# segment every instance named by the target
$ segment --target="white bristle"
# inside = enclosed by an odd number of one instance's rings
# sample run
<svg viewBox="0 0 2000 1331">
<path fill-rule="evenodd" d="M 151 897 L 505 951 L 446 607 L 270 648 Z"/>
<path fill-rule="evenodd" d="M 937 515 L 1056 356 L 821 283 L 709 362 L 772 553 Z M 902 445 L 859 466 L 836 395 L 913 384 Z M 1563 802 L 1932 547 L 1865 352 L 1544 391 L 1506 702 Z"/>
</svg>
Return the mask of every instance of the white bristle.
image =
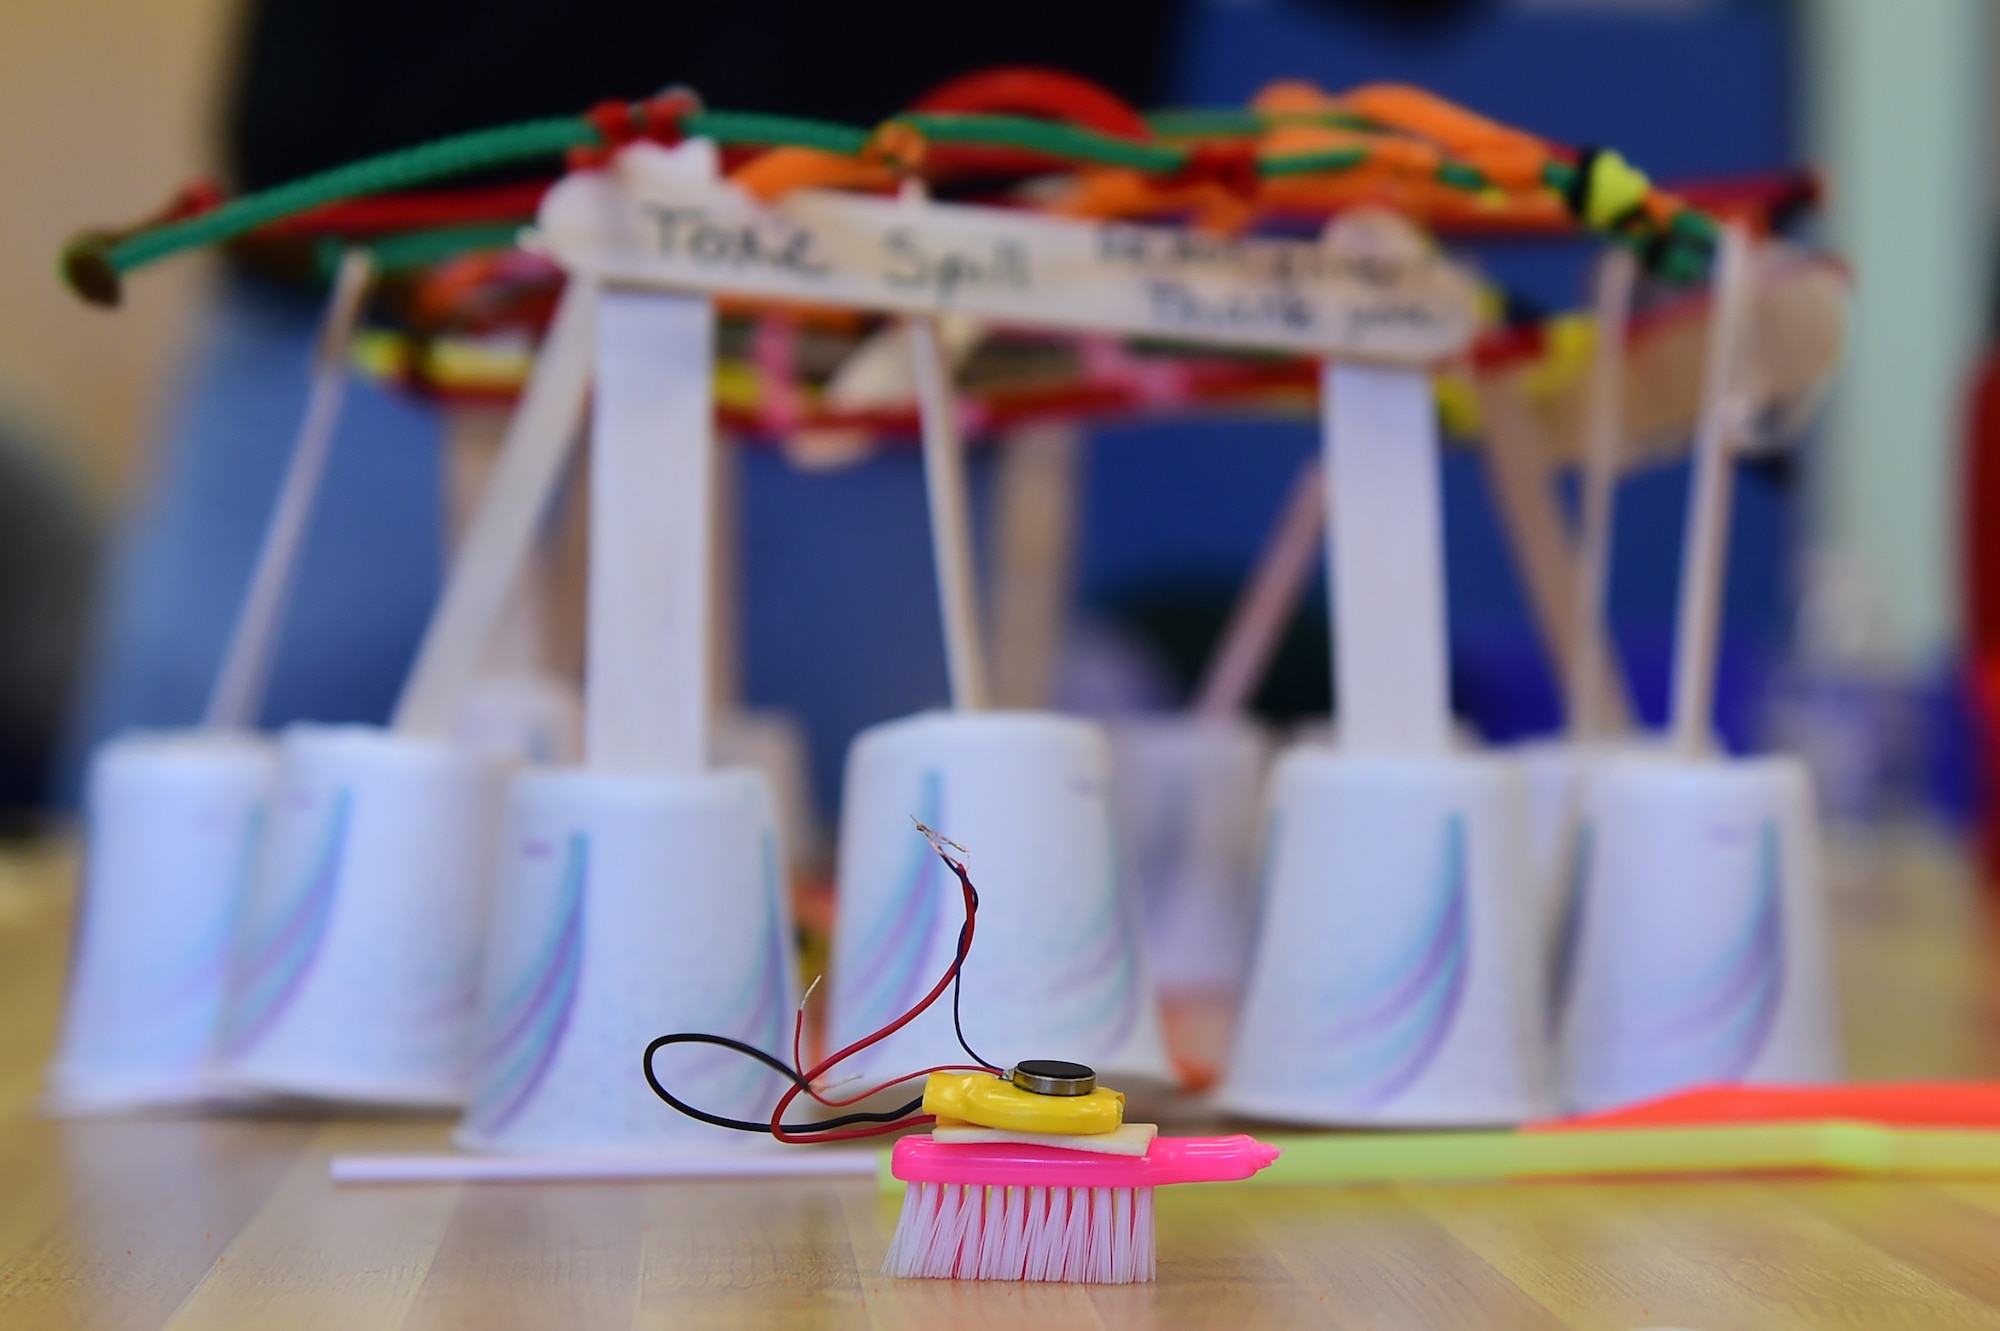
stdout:
<svg viewBox="0 0 2000 1331">
<path fill-rule="evenodd" d="M 1153 1189 L 991 1187 L 912 1182 L 906 1189 L 903 1208 L 882 1270 L 898 1278 L 951 1278 L 1010 1281 L 1063 1281 L 1085 1283 L 1129 1283 L 1151 1281 L 1155 1274 Z"/>
</svg>

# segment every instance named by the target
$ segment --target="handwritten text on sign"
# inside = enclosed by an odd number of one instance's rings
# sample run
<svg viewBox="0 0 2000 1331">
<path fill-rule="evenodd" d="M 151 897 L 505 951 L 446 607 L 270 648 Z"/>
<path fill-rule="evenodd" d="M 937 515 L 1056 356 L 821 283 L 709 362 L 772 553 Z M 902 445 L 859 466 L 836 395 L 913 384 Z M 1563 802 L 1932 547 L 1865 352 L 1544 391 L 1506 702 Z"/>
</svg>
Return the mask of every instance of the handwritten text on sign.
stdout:
<svg viewBox="0 0 2000 1331">
<path fill-rule="evenodd" d="M 1094 330 L 1138 336 L 1403 363 L 1428 363 L 1461 350 L 1474 332 L 1477 303 L 1473 281 L 1438 255 L 1402 220 L 1384 213 L 1350 214 L 1318 242 L 1210 236 L 1174 228 L 1073 220 L 998 209 L 807 191 L 766 207 L 726 184 L 675 179 L 654 148 L 627 149 L 614 172 L 572 175 L 548 195 L 538 221 L 545 245 L 567 266 L 613 283 L 758 296 L 811 304 L 917 313 L 959 312 L 1003 324 Z"/>
</svg>

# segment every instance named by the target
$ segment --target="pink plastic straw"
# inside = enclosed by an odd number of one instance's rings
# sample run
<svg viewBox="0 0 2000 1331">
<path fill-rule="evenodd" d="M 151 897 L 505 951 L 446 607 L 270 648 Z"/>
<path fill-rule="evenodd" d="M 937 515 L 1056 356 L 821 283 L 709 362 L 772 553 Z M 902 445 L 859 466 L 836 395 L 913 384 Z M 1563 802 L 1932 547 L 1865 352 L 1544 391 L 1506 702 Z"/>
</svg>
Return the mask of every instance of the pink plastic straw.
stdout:
<svg viewBox="0 0 2000 1331">
<path fill-rule="evenodd" d="M 938 1144 L 929 1135 L 906 1137 L 896 1142 L 890 1163 L 893 1176 L 906 1182 L 976 1186 L 1142 1188 L 1181 1183 L 1237 1181 L 1247 1179 L 1276 1160 L 1282 1150 L 1239 1133 L 1224 1137 L 1155 1137 L 1144 1156 L 1117 1156 L 1027 1144 Z"/>
</svg>

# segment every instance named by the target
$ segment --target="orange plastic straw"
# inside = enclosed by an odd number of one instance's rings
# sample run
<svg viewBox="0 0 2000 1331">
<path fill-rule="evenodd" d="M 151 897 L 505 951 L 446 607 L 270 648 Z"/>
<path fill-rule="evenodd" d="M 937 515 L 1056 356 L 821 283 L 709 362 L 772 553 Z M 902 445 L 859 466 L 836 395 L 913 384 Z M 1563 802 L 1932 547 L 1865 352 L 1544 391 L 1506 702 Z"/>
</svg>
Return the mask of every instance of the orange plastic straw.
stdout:
<svg viewBox="0 0 2000 1331">
<path fill-rule="evenodd" d="M 1654 1127 L 1722 1126 L 1731 1124 L 1847 1120 L 1905 1127 L 1962 1128 L 2000 1127 L 2000 1082 L 1899 1082 L 1834 1085 L 1774 1086 L 1719 1085 L 1697 1088 L 1619 1109 L 1525 1125 L 1527 1132 L 1565 1132 Z"/>
</svg>

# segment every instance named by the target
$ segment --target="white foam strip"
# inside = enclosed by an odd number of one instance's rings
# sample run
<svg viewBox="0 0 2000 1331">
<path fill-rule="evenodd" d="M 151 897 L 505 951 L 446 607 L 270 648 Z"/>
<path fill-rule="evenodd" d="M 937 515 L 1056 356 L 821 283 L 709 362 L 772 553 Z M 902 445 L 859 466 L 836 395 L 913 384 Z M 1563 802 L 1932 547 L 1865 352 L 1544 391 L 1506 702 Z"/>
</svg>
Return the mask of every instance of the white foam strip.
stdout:
<svg viewBox="0 0 2000 1331">
<path fill-rule="evenodd" d="M 454 1154 L 345 1154 L 331 1157 L 329 1173 L 333 1182 L 361 1184 L 739 1178 L 873 1178 L 877 1170 L 877 1152 L 864 1150 L 823 1151 L 814 1149 L 780 1153 L 736 1154 L 708 1152 L 667 1155 L 518 1156 Z"/>
</svg>

